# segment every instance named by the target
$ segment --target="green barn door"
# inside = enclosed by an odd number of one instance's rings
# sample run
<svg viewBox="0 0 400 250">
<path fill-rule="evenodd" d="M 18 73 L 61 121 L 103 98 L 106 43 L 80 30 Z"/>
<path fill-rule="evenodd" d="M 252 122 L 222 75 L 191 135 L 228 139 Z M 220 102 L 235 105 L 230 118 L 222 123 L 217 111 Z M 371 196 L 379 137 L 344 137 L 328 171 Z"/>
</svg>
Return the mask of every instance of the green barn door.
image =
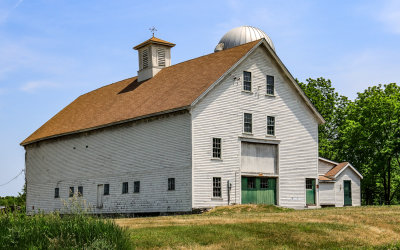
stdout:
<svg viewBox="0 0 400 250">
<path fill-rule="evenodd" d="M 315 199 L 315 179 L 306 179 L 306 205 L 314 205 L 316 204 Z"/>
<path fill-rule="evenodd" d="M 345 180 L 344 183 L 344 206 L 352 206 L 352 200 L 351 185 L 351 181 L 347 180 Z"/>
<path fill-rule="evenodd" d="M 276 179 L 272 178 L 245 177 L 242 177 L 242 204 L 276 204 Z"/>
</svg>

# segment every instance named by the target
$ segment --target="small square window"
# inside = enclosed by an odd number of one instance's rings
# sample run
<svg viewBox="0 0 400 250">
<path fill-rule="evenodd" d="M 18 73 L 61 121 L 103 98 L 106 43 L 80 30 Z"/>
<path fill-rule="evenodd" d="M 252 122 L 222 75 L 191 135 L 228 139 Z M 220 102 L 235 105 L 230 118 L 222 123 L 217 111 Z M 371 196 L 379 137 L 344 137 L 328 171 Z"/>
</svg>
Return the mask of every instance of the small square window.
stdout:
<svg viewBox="0 0 400 250">
<path fill-rule="evenodd" d="M 69 197 L 73 197 L 74 195 L 74 187 L 69 187 Z"/>
<path fill-rule="evenodd" d="M 221 138 L 213 138 L 213 158 L 219 158 L 220 160 L 221 156 Z"/>
<path fill-rule="evenodd" d="M 109 195 L 109 184 L 104 184 L 104 195 Z"/>
<path fill-rule="evenodd" d="M 313 179 L 306 179 L 306 189 L 310 189 L 309 190 L 313 189 Z"/>
<path fill-rule="evenodd" d="M 83 195 L 83 186 L 78 186 L 78 197 L 82 197 Z"/>
<path fill-rule="evenodd" d="M 221 184 L 221 178 L 219 177 L 213 177 L 213 197 L 222 197 Z"/>
<path fill-rule="evenodd" d="M 255 189 L 256 187 L 256 180 L 253 176 L 252 178 L 248 178 L 247 181 L 247 188 L 250 189 Z"/>
<path fill-rule="evenodd" d="M 248 91 L 251 92 L 252 90 L 252 81 L 251 72 L 244 71 L 243 74 L 243 89 L 244 91 Z"/>
<path fill-rule="evenodd" d="M 261 178 L 260 181 L 260 188 L 263 189 L 268 189 L 268 179 L 266 178 Z"/>
<path fill-rule="evenodd" d="M 128 182 L 123 182 L 122 187 L 122 194 L 124 194 L 128 193 Z"/>
<path fill-rule="evenodd" d="M 266 94 L 268 95 L 274 95 L 274 76 L 268 75 L 267 76 Z"/>
<path fill-rule="evenodd" d="M 175 190 L 175 178 L 168 178 L 168 190 L 171 191 Z"/>
<path fill-rule="evenodd" d="M 139 193 L 140 191 L 140 181 L 135 181 L 134 184 L 134 193 Z"/>
<path fill-rule="evenodd" d="M 55 191 L 54 198 L 59 198 L 60 197 L 59 194 L 59 188 L 55 188 Z"/>
<path fill-rule="evenodd" d="M 267 135 L 275 135 L 275 117 L 271 116 L 267 116 Z"/>
<path fill-rule="evenodd" d="M 250 113 L 244 113 L 244 132 L 247 133 L 252 133 L 252 114 Z"/>
</svg>

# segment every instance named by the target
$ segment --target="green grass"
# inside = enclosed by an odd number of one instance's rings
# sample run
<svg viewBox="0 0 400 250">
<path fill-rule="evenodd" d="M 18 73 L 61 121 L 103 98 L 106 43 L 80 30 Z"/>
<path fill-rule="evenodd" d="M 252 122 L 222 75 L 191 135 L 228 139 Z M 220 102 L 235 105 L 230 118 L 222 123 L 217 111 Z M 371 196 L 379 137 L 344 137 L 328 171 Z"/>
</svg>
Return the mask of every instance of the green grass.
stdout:
<svg viewBox="0 0 400 250">
<path fill-rule="evenodd" d="M 130 249 L 132 246 L 127 230 L 116 225 L 113 221 L 95 218 L 80 214 L 61 217 L 57 214 L 28 216 L 24 214 L 0 214 L 0 249 Z"/>
</svg>

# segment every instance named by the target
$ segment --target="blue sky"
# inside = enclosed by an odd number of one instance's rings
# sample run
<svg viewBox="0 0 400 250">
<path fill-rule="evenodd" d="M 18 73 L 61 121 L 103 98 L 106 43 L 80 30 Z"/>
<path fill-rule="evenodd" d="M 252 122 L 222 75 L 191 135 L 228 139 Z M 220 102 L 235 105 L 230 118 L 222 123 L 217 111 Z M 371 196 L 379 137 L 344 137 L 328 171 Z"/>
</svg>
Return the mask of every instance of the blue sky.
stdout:
<svg viewBox="0 0 400 250">
<path fill-rule="evenodd" d="M 172 62 L 176 63 L 211 53 L 221 37 L 232 28 L 243 25 L 252 25 L 265 31 L 273 41 L 278 55 L 293 75 L 303 81 L 309 77 L 315 78 L 320 76 L 331 79 L 338 92 L 354 99 L 357 93 L 370 86 L 381 83 L 400 82 L 400 1 L 385 0 L 381 1 L 266 1 L 154 1 L 56 0 L 0 0 L 0 185 L 10 180 L 24 168 L 24 149 L 18 144 L 64 107 L 80 95 L 107 84 L 136 75 L 138 65 L 136 52 L 131 48 L 150 37 L 149 27 L 156 26 L 156 37 L 178 44 L 172 50 Z M 15 195 L 21 190 L 25 178 L 21 176 L 8 185 L 0 186 L 0 196 Z"/>
</svg>

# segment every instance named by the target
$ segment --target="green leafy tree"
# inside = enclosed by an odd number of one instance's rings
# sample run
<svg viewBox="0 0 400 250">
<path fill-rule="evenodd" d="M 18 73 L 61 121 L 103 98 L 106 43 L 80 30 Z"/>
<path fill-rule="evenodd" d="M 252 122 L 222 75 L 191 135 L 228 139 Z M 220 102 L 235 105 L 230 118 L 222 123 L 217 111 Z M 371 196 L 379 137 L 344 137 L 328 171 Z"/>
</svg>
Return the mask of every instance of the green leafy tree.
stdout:
<svg viewBox="0 0 400 250">
<path fill-rule="evenodd" d="M 358 96 L 354 102 L 347 104 L 343 114 L 344 119 L 338 130 L 338 139 L 335 144 L 341 158 L 351 162 L 358 167 L 361 172 L 365 177 L 362 183 L 362 188 L 364 199 L 366 204 L 382 203 L 389 205 L 398 201 L 400 189 L 400 87 L 394 83 L 382 86 L 381 85 L 370 87 L 362 93 L 358 93 Z"/>
</svg>

